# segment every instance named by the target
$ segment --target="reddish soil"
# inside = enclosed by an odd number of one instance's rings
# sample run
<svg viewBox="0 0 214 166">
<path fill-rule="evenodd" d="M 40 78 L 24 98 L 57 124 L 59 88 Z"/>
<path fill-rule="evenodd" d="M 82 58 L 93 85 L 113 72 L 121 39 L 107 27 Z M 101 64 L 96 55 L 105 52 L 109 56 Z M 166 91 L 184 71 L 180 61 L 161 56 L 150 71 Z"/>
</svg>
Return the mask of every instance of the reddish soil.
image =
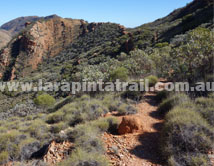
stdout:
<svg viewBox="0 0 214 166">
<path fill-rule="evenodd" d="M 158 115 L 157 108 L 157 104 L 154 99 L 155 94 L 149 93 L 145 95 L 145 100 L 142 102 L 136 105 L 138 109 L 138 114 L 132 116 L 138 116 L 142 121 L 143 126 L 143 130 L 136 133 L 124 135 L 113 135 L 106 132 L 103 136 L 103 140 L 105 144 L 106 148 L 106 155 L 111 162 L 113 166 L 160 166 L 162 162 L 160 153 L 159 152 L 158 144 L 160 136 L 160 131 L 163 121 L 163 119 Z M 120 121 L 122 117 L 118 117 Z"/>
</svg>

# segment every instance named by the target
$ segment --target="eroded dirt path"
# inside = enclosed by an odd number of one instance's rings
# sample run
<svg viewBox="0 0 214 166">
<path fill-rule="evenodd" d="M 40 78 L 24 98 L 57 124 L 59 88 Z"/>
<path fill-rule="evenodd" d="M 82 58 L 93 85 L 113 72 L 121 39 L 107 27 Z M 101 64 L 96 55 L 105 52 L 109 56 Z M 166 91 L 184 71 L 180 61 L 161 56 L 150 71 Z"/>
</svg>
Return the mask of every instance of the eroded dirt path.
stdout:
<svg viewBox="0 0 214 166">
<path fill-rule="evenodd" d="M 149 93 L 145 95 L 145 99 L 141 103 L 137 104 L 138 112 L 135 116 L 139 117 L 142 121 L 143 126 L 143 130 L 133 134 L 121 135 L 113 135 L 106 133 L 103 136 L 103 140 L 105 144 L 107 150 L 106 155 L 114 166 L 160 166 L 162 162 L 161 160 L 161 156 L 159 153 L 158 143 L 160 139 L 160 130 L 163 123 L 163 119 L 158 115 L 157 108 L 157 104 L 155 101 L 155 94 Z M 121 117 L 118 118 L 121 119 Z"/>
</svg>

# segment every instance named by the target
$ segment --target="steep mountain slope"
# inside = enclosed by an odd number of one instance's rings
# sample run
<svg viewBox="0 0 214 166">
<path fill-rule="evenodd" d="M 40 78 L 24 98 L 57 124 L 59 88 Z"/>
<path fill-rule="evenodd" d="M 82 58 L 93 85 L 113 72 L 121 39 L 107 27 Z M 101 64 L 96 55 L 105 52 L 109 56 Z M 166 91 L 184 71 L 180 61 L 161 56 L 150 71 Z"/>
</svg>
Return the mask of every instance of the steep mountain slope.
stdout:
<svg viewBox="0 0 214 166">
<path fill-rule="evenodd" d="M 55 15 L 49 15 L 51 16 L 44 17 L 32 16 L 24 17 L 20 17 L 12 20 L 4 24 L 0 27 L 0 49 L 6 45 L 12 38 L 14 36 L 21 32 L 22 30 L 26 28 L 26 25 L 33 23 L 41 19 L 45 19 L 44 20 L 57 17 L 59 16 Z"/>
<path fill-rule="evenodd" d="M 8 31 L 2 30 L 0 28 L 0 49 L 5 46 L 6 46 L 6 45 L 11 39 L 11 35 Z"/>
<path fill-rule="evenodd" d="M 10 21 L 4 24 L 0 27 L 0 29 L 3 29 L 10 32 L 13 36 L 14 35 L 18 33 L 23 29 L 25 28 L 25 23 L 28 22 L 34 22 L 40 19 L 40 17 L 34 16 L 30 16 L 28 17 L 20 17 Z"/>
<path fill-rule="evenodd" d="M 121 26 L 112 24 L 93 23 L 89 24 L 81 20 L 63 19 L 55 15 L 42 18 L 38 21 L 27 26 L 26 30 L 11 42 L 9 46 L 0 53 L 1 61 L 1 67 L 0 69 L 1 75 L 4 80 L 13 79 L 18 76 L 24 76 L 29 75 L 29 73 L 37 68 L 37 67 L 43 60 L 48 63 L 47 67 L 57 63 L 61 63 L 65 61 L 74 59 L 75 63 L 80 62 L 81 60 L 93 58 L 94 56 L 102 58 L 103 55 L 109 55 L 111 56 L 120 54 L 120 52 L 128 52 L 134 48 L 145 49 L 153 46 L 157 43 L 171 41 L 176 35 L 180 35 L 199 26 L 212 27 L 213 9 L 213 0 L 196 0 L 184 7 L 176 10 L 167 16 L 154 22 L 132 29 L 130 29 L 128 33 L 125 28 Z M 29 17 L 25 18 L 19 18 L 16 20 L 21 20 L 17 29 L 23 28 L 24 21 L 34 20 L 38 20 L 38 17 Z M 15 32 L 14 27 L 17 21 L 15 20 L 2 26 L 5 29 Z"/>
<path fill-rule="evenodd" d="M 202 70 L 196 70 L 198 66 L 204 68 L 209 65 L 205 59 L 214 49 L 211 36 L 209 39 L 210 31 L 213 27 L 211 10 L 213 4 L 211 0 L 196 0 L 183 8 L 176 10 L 166 17 L 130 30 L 118 24 L 106 23 L 88 23 L 83 20 L 65 19 L 55 15 L 39 19 L 34 22 L 22 23 L 24 30 L 11 40 L 7 46 L 0 51 L 0 72 L 2 81 L 17 80 L 24 82 L 31 82 L 37 87 L 39 78 L 46 82 L 62 82 L 66 81 L 79 82 L 83 80 L 94 81 L 102 79 L 106 82 L 121 78 L 131 83 L 150 75 L 156 75 L 160 77 L 171 78 L 160 75 L 165 72 L 169 75 L 178 70 L 178 74 L 185 75 L 189 74 L 188 66 L 190 61 L 190 67 L 195 66 L 193 70 L 197 73 Z M 121 160 L 139 164 L 143 159 L 149 165 L 161 157 L 157 151 L 159 136 L 159 129 L 161 120 L 156 111 L 156 104 L 153 100 L 156 96 L 150 95 L 146 96 L 144 92 L 135 92 L 129 91 L 113 93 L 92 92 L 94 93 L 80 91 L 77 95 L 61 90 L 54 92 L 39 92 L 33 91 L 25 92 L 21 90 L 10 92 L 7 88 L 4 92 L 0 92 L 0 132 L 0 164 L 12 165 L 16 161 L 26 162 L 30 165 L 43 165 L 42 157 L 47 159 L 45 152 L 51 152 L 49 161 L 55 162 L 58 158 L 51 158 L 62 153 L 61 160 L 71 152 L 73 156 L 60 165 L 75 165 L 71 158 L 75 159 L 79 165 L 106 165 L 102 159 L 104 153 L 99 138 L 100 132 L 117 132 L 117 123 L 112 119 L 107 120 L 100 118 L 113 111 L 120 115 L 127 115 L 136 113 L 134 106 L 140 100 L 148 100 L 139 105 L 141 113 L 144 117 L 144 134 L 137 139 L 137 137 L 115 136 L 106 139 L 114 141 L 120 138 L 125 141 L 116 145 L 122 146 L 123 150 L 113 147 L 111 141 L 108 153 L 114 153 L 121 166 Z M 190 36 L 190 40 L 182 40 L 179 46 L 170 43 L 177 35 Z M 71 149 L 63 149 L 54 147 L 52 152 L 52 145 L 64 141 L 69 141 Z M 189 30 L 198 35 L 195 43 L 190 41 L 194 36 Z M 165 97 L 169 94 L 159 94 L 160 100 Z M 205 35 L 196 32 L 204 29 Z M 149 76 L 153 79 L 154 85 L 158 78 Z M 205 141 L 199 137 L 200 145 Z M 125 157 L 136 155 L 129 160 Z M 197 135 L 205 138 L 205 134 Z M 198 26 L 207 28 L 196 29 Z M 189 130 L 184 131 L 189 136 Z M 121 156 L 121 150 L 126 155 Z M 191 46 L 185 48 L 186 43 Z M 155 144 L 150 140 L 156 140 Z M 187 55 L 191 57 L 186 60 Z M 208 131 L 205 127 L 201 129 Z M 180 81 L 180 77 L 175 77 Z M 209 100 L 209 104 L 214 102 Z M 190 135 L 189 140 L 193 140 Z M 50 149 L 47 150 L 49 144 Z"/>
<path fill-rule="evenodd" d="M 186 32 L 195 28 L 199 26 L 209 27 L 213 28 L 213 0 L 194 0 L 194 1 L 188 4 L 184 7 L 176 10 L 171 13 L 167 16 L 163 18 L 157 20 L 151 23 L 145 24 L 136 28 L 129 30 L 134 34 L 135 38 L 135 41 L 138 41 L 144 39 L 143 37 L 147 37 L 147 39 L 149 39 L 145 41 L 150 43 L 153 42 L 157 43 L 160 42 L 168 42 L 173 39 L 176 35 L 184 34 Z"/>
<path fill-rule="evenodd" d="M 52 60 L 54 56 L 58 55 L 61 51 L 65 50 L 69 50 L 74 53 L 74 51 L 77 57 L 81 52 L 85 52 L 95 47 L 120 36 L 124 33 L 124 28 L 118 25 L 114 24 L 93 23 L 89 24 L 82 20 L 64 19 L 56 16 L 54 17 L 47 17 L 38 21 L 34 23 L 29 24 L 24 31 L 11 41 L 7 48 L 1 50 L 0 55 L 0 69 L 1 75 L 4 80 L 8 80 L 16 78 L 16 76 L 24 76 L 28 75 L 31 71 L 35 70 L 42 61 L 44 59 Z M 60 58 L 62 58 L 62 54 L 59 54 Z M 68 54 L 67 51 L 63 54 Z M 66 55 L 67 57 L 73 55 Z"/>
<path fill-rule="evenodd" d="M 25 73 L 25 71 L 29 71 L 29 67 L 33 69 L 37 68 L 37 64 L 41 62 L 43 56 L 54 56 L 62 50 L 79 35 L 81 34 L 81 30 L 82 20 L 68 20 L 57 17 L 44 21 L 42 20 L 28 26 L 24 32 L 10 42 L 9 46 L 1 51 L 1 71 L 3 74 L 6 70 L 5 76 L 5 80 L 7 78 L 13 77 L 15 71 Z"/>
</svg>

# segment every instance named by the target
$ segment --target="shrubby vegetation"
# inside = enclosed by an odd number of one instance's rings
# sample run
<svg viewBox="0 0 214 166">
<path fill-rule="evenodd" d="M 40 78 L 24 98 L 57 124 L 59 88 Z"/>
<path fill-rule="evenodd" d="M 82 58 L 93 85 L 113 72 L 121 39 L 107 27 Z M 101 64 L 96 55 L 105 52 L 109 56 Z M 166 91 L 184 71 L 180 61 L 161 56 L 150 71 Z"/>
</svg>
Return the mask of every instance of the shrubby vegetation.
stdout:
<svg viewBox="0 0 214 166">
<path fill-rule="evenodd" d="M 207 29 L 203 28 L 197 28 L 187 34 L 187 41 L 179 47 L 173 50 L 172 56 L 173 55 L 177 62 L 177 68 L 174 68 L 174 77 L 177 77 L 178 80 L 187 80 L 191 82 L 196 81 L 200 79 L 205 80 L 207 74 L 212 73 L 213 69 L 213 56 L 212 52 L 214 51 L 214 47 L 210 44 L 212 40 L 213 42 L 213 32 Z"/>
<path fill-rule="evenodd" d="M 145 78 L 146 80 L 147 78 L 149 85 L 149 87 L 151 87 L 155 86 L 158 81 L 158 78 L 155 76 L 152 75 Z"/>
<path fill-rule="evenodd" d="M 123 82 L 127 81 L 128 77 L 128 70 L 126 68 L 122 67 L 119 67 L 117 68 L 111 72 L 110 73 L 110 81 L 114 82 L 115 81 L 118 79 L 121 81 L 125 81 Z"/>
<path fill-rule="evenodd" d="M 168 165 L 172 166 L 177 165 L 210 165 L 210 161 L 208 157 L 208 152 L 213 149 L 214 145 L 214 139 L 213 124 L 210 116 L 213 116 L 213 112 L 208 110 L 210 106 L 211 100 L 213 104 L 213 99 L 209 98 L 200 98 L 195 101 L 195 105 L 193 101 L 189 101 L 185 103 L 175 103 L 178 106 L 170 107 L 170 112 L 166 114 L 165 119 L 164 125 L 162 131 L 161 148 L 163 156 L 167 159 Z"/>
<path fill-rule="evenodd" d="M 157 92 L 156 97 L 155 98 L 158 103 L 164 102 L 162 101 L 168 98 L 166 97 L 169 97 L 170 93 L 168 91 L 164 90 L 163 91 Z"/>
<path fill-rule="evenodd" d="M 55 101 L 54 97 L 53 97 L 48 94 L 43 94 L 38 96 L 34 99 L 34 103 L 39 106 L 44 107 L 49 107 L 55 104 L 56 101 Z"/>
<path fill-rule="evenodd" d="M 176 95 L 171 95 L 173 96 L 166 98 L 168 99 L 163 100 L 161 104 L 160 104 L 158 109 L 159 113 L 164 115 L 174 108 L 175 106 L 179 105 L 183 105 L 185 103 L 189 103 L 190 100 L 188 96 L 184 94 L 174 94 Z"/>
<path fill-rule="evenodd" d="M 104 166 L 108 166 L 109 164 L 105 157 L 101 155 L 99 154 L 101 153 L 90 153 L 90 154 L 87 152 L 81 149 L 76 149 L 69 158 L 69 159 L 66 160 L 59 164 L 59 166 L 67 166 L 74 165 L 72 166 L 87 165 L 93 165 Z"/>
<path fill-rule="evenodd" d="M 47 116 L 46 121 L 49 124 L 57 124 L 61 122 L 65 123 L 71 127 L 84 122 L 95 120 L 111 111 L 118 111 L 118 113 L 123 115 L 130 114 L 134 114 L 138 111 L 132 106 L 125 103 L 121 101 L 117 101 L 120 99 L 115 100 L 114 96 L 107 95 L 102 100 L 90 98 L 89 96 L 85 95 L 80 98 L 75 100 L 71 103 L 66 105 L 57 111 L 52 113 Z"/>
<path fill-rule="evenodd" d="M 100 97 L 95 98 L 85 95 L 84 96 L 72 100 L 68 98 L 55 105 L 55 107 L 50 110 L 52 113 L 46 113 L 34 115 L 30 115 L 25 117 L 16 117 L 10 118 L 0 123 L 1 128 L 0 141 L 0 164 L 8 161 L 27 160 L 31 159 L 32 156 L 44 146 L 54 139 L 67 140 L 74 142 L 76 148 L 75 152 L 80 151 L 82 153 L 90 153 L 89 158 L 91 158 L 92 162 L 98 162 L 100 165 L 109 163 L 103 158 L 103 152 L 104 154 L 100 137 L 101 133 L 106 132 L 116 133 L 118 124 L 117 119 L 111 118 L 101 118 L 101 116 L 109 112 L 109 108 L 113 108 L 112 104 L 115 98 L 111 95 L 106 95 L 101 101 Z M 120 105 L 125 103 L 121 101 L 115 104 L 115 111 L 119 111 Z M 126 104 L 129 108 L 125 108 L 123 114 L 130 113 L 130 105 Z M 82 159 L 80 155 L 79 158 L 74 159 L 78 162 L 82 163 Z M 63 130 L 67 132 L 64 137 L 59 133 Z M 77 153 L 72 153 L 71 158 L 67 162 L 73 161 L 73 157 Z M 66 104 L 61 107 L 61 102 Z M 92 157 L 96 155 L 96 158 Z M 135 111 L 131 113 L 136 113 Z M 97 154 L 99 150 L 99 155 Z"/>
<path fill-rule="evenodd" d="M 207 12 L 201 8 L 193 12 L 194 7 L 182 12 L 176 11 L 167 17 L 131 30 L 123 32 L 119 26 L 115 24 L 106 23 L 74 40 L 67 48 L 55 57 L 44 56 L 43 63 L 39 65 L 37 70 L 24 78 L 20 78 L 20 81 L 33 81 L 35 85 L 40 78 L 46 81 L 81 81 L 85 79 L 89 81 L 96 81 L 100 79 L 107 81 L 114 81 L 118 79 L 129 82 L 129 87 L 134 81 L 139 85 L 139 79 L 148 78 L 151 87 L 155 85 L 160 77 L 170 81 L 187 81 L 193 85 L 196 81 L 213 80 L 210 76 L 213 70 L 213 36 L 212 25 L 208 23 L 196 28 L 204 19 L 208 20 L 213 12 L 213 7 Z M 135 114 L 136 110 L 130 102 L 134 103 L 142 99 L 144 92 L 133 92 L 129 90 L 123 93 L 108 94 L 97 92 L 89 96 L 82 93 L 71 97 L 69 93 L 61 92 L 45 94 L 27 93 L 18 92 L 14 93 L 7 91 L 0 94 L 0 103 L 1 107 L 0 114 L 1 121 L 0 126 L 0 164 L 10 161 L 30 159 L 32 154 L 54 139 L 61 141 L 69 140 L 74 143 L 75 149 L 69 158 L 59 165 L 90 165 L 105 166 L 109 163 L 104 159 L 102 143 L 99 138 L 102 132 L 116 132 L 118 122 L 111 118 L 102 118 L 107 112 L 115 112 L 121 115 Z M 161 149 L 169 165 L 184 165 L 195 166 L 202 165 L 206 166 L 210 164 L 207 153 L 213 146 L 213 130 L 214 124 L 213 95 L 208 98 L 202 97 L 192 100 L 185 94 L 177 94 L 173 95 L 164 91 L 158 93 L 156 99 L 161 103 L 158 110 L 165 118 L 162 135 Z M 12 67 L 8 66 L 5 80 L 12 71 Z M 16 53 L 19 40 L 13 46 Z M 14 73 L 19 76 L 20 68 Z M 35 105 L 27 101 L 34 100 Z M 27 54 L 22 52 L 22 59 Z M 201 17 L 207 14 L 206 18 Z"/>
<path fill-rule="evenodd" d="M 208 74 L 212 72 L 212 68 L 213 66 L 212 62 L 213 56 L 212 57 L 213 48 L 210 44 L 213 39 L 213 32 L 208 29 L 204 28 L 198 28 L 187 33 L 185 39 L 175 46 L 173 44 L 159 43 L 155 49 L 151 50 L 147 49 L 144 51 L 137 49 L 128 53 L 122 53 L 119 55 L 114 57 L 115 59 L 105 57 L 101 59 L 96 56 L 91 59 L 98 62 L 94 64 L 91 64 L 83 59 L 79 65 L 75 66 L 74 64 L 70 69 L 65 66 L 64 72 L 67 69 L 73 73 L 72 79 L 76 80 L 80 80 L 85 78 L 91 80 L 103 79 L 106 80 L 111 75 L 113 71 L 117 70 L 118 66 L 121 66 L 121 68 L 125 68 L 129 71 L 122 73 L 127 73 L 129 77 L 139 77 L 143 78 L 148 75 L 157 75 L 157 76 L 175 80 L 184 81 L 188 81 L 192 83 L 197 80 L 205 80 Z"/>
<path fill-rule="evenodd" d="M 84 165 L 84 164 L 88 165 L 92 165 L 107 166 L 108 162 L 104 156 L 104 151 L 102 143 L 100 139 L 101 133 L 106 132 L 114 132 L 116 128 L 117 130 L 118 123 L 116 119 L 112 118 L 104 118 L 97 120 L 93 121 L 83 124 L 78 125 L 74 128 L 68 129 L 66 132 L 67 137 L 74 142 L 75 146 L 75 149 L 71 155 L 68 159 L 60 163 L 59 165 Z"/>
</svg>

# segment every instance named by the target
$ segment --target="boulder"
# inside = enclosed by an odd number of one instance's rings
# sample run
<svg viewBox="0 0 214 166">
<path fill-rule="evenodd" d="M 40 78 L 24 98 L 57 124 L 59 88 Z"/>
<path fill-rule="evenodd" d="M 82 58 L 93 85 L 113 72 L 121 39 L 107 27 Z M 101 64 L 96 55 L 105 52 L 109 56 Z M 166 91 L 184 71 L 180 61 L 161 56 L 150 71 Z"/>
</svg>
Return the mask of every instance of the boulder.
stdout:
<svg viewBox="0 0 214 166">
<path fill-rule="evenodd" d="M 129 133 L 133 133 L 143 129 L 141 120 L 140 119 L 136 117 L 126 116 L 127 117 L 123 117 L 121 124 L 119 125 L 118 132 L 120 135 L 128 134 Z"/>
</svg>

